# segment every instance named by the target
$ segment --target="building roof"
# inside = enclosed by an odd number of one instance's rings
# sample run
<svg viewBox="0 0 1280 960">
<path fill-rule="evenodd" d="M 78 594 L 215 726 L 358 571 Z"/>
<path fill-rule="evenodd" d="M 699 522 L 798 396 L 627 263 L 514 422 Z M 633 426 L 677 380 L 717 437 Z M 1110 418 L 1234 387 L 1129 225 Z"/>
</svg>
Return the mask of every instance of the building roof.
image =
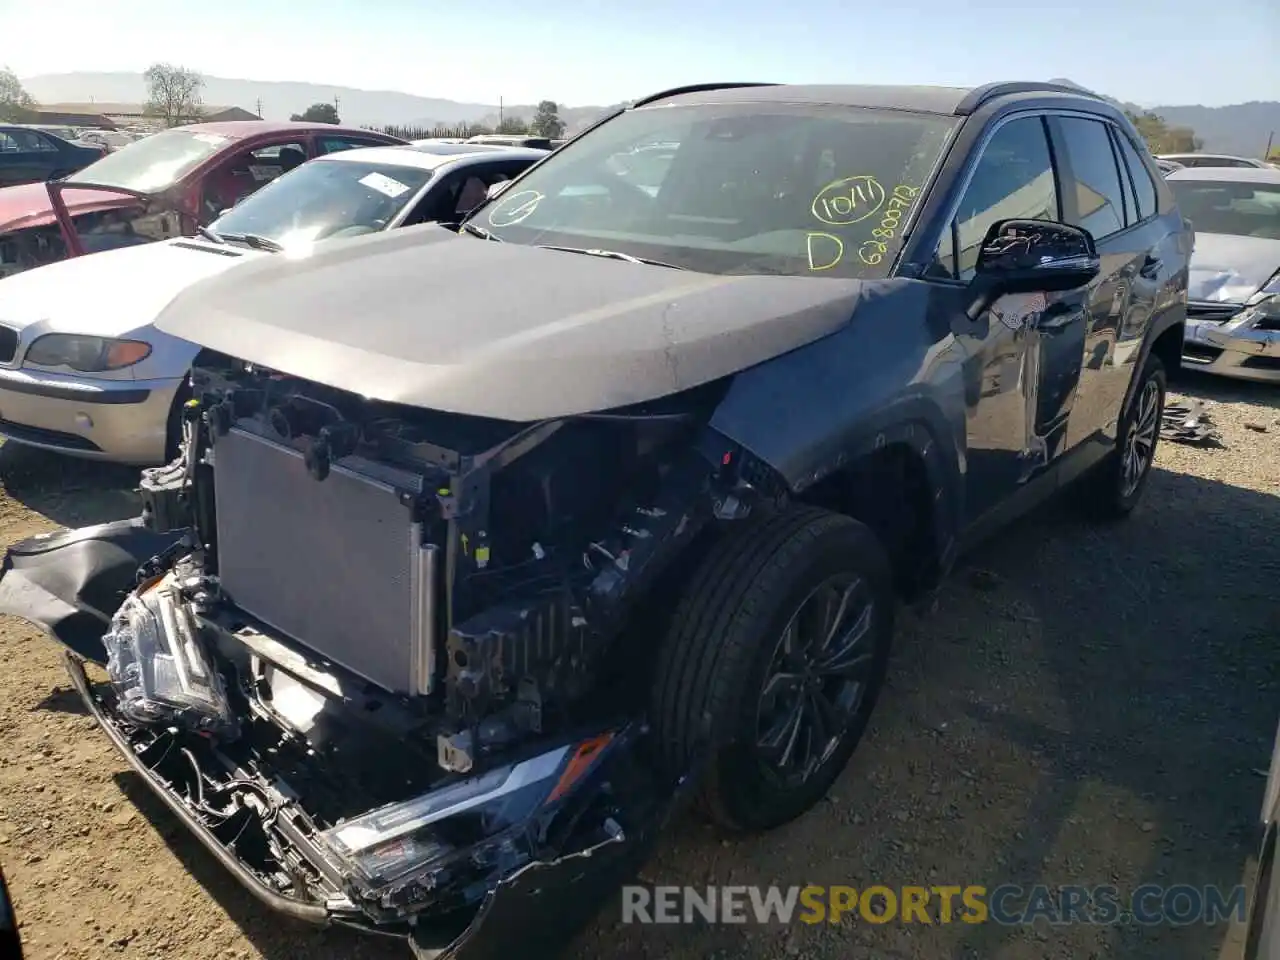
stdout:
<svg viewBox="0 0 1280 960">
<path fill-rule="evenodd" d="M 57 112 L 77 114 L 92 114 L 110 116 L 148 116 L 145 103 L 106 102 L 69 102 L 67 103 L 41 103 L 38 109 L 42 112 Z M 206 104 L 201 107 L 202 114 L 217 114 L 241 108 L 235 106 Z"/>
</svg>

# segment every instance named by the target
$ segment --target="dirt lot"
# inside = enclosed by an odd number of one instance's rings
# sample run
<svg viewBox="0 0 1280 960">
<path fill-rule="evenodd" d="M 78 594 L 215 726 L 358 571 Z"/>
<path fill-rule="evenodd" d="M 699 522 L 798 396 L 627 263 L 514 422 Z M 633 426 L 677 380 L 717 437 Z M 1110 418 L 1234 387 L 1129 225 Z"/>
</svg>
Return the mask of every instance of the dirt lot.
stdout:
<svg viewBox="0 0 1280 960">
<path fill-rule="evenodd" d="M 656 883 L 888 884 L 1113 883 L 1127 891 L 1144 882 L 1236 885 L 1251 869 L 1254 824 L 1280 696 L 1280 391 L 1194 380 L 1178 389 L 1212 399 L 1226 448 L 1208 451 L 1163 444 L 1144 507 L 1116 530 L 1085 526 L 1064 506 L 1051 505 L 969 558 L 928 615 L 904 615 L 890 681 L 867 738 L 828 804 L 788 828 L 764 838 L 727 842 L 692 821 L 678 824 L 645 876 Z M 294 927 L 259 909 L 144 791 L 77 706 L 49 642 L 21 622 L 0 622 L 0 861 L 9 875 L 31 959 L 140 957 L 354 960 L 408 956 L 402 947 Z M 619 925 L 616 913 L 602 918 L 570 952 L 580 960 L 639 958 L 909 957 L 918 960 L 1146 957 L 1174 960 L 1234 957 L 1238 932 L 1221 927 L 1003 929 L 994 925 L 904 926 L 643 928 Z M 73 525 L 130 514 L 132 475 L 10 447 L 0 450 L 0 536 L 5 543 L 57 524 Z"/>
</svg>

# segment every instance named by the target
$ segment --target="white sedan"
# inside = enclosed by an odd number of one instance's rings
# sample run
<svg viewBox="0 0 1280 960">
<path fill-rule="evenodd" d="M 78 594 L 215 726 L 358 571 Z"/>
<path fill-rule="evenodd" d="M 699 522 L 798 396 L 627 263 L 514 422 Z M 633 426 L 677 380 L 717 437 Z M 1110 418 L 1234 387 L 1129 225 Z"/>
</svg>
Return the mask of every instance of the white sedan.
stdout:
<svg viewBox="0 0 1280 960">
<path fill-rule="evenodd" d="M 295 259 L 308 256 L 317 243 L 433 221 L 453 222 L 483 201 L 490 186 L 514 177 L 547 155 L 546 151 L 435 143 L 428 146 L 371 147 L 327 154 L 288 172 L 226 212 L 198 237 L 180 238 L 64 260 L 0 280 L 0 437 L 81 457 L 144 465 L 164 462 L 176 452 L 188 370 L 199 348 L 155 330 L 151 322 L 181 290 L 250 258 L 281 254 Z"/>
</svg>

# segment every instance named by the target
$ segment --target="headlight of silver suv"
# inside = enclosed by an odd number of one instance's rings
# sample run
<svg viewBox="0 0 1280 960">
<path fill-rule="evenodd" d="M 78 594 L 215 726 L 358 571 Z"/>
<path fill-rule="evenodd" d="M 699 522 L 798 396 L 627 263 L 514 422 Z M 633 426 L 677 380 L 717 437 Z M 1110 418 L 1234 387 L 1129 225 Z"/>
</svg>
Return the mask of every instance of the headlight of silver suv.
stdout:
<svg viewBox="0 0 1280 960">
<path fill-rule="evenodd" d="M 140 362 L 149 356 L 152 349 L 150 345 L 142 341 L 67 334 L 47 334 L 35 340 L 25 354 L 23 365 L 45 368 L 66 367 L 81 373 L 100 373 L 124 369 Z"/>
</svg>

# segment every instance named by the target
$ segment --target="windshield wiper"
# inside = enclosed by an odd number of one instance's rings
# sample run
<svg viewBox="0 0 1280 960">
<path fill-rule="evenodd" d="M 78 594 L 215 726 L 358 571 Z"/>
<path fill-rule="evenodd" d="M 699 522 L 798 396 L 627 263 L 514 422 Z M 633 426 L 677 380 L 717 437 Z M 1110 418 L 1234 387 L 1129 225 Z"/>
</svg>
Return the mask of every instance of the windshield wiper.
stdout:
<svg viewBox="0 0 1280 960">
<path fill-rule="evenodd" d="M 234 233 L 225 233 L 220 235 L 225 241 L 241 242 L 252 248 L 269 252 L 281 252 L 285 249 L 283 245 L 268 237 L 251 233 L 240 234 Z"/>
<path fill-rule="evenodd" d="M 579 248 L 566 246 L 543 244 L 538 246 L 543 249 L 580 254 L 635 263 L 662 267 L 679 270 L 687 270 L 688 268 L 667 262 L 650 258 L 640 257 L 618 251 L 594 248 Z"/>
<path fill-rule="evenodd" d="M 225 244 L 227 241 L 220 235 L 205 226 L 201 225 L 196 228 L 198 236 L 217 244 Z"/>
<path fill-rule="evenodd" d="M 501 242 L 501 239 L 493 234 L 485 228 L 477 226 L 469 222 L 462 222 L 459 226 L 460 229 L 480 238 L 496 242 Z"/>
</svg>

